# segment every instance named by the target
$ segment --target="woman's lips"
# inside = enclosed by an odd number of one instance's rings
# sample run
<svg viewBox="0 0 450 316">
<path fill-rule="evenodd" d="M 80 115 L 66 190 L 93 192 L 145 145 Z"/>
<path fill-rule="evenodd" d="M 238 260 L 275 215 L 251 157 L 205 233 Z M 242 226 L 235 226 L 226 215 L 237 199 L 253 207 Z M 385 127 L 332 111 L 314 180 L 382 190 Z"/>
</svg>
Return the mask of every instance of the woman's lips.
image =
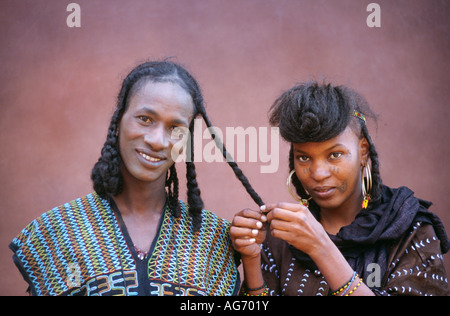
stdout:
<svg viewBox="0 0 450 316">
<path fill-rule="evenodd" d="M 323 199 L 328 198 L 335 192 L 335 187 L 317 187 L 313 189 L 314 194 L 318 197 Z"/>
</svg>

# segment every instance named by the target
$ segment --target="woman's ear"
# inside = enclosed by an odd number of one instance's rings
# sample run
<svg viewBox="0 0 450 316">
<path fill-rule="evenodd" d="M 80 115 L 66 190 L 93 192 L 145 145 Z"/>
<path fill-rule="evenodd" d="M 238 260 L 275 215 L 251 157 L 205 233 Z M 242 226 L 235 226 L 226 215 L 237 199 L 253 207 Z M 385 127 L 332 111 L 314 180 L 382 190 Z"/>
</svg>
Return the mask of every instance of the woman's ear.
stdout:
<svg viewBox="0 0 450 316">
<path fill-rule="evenodd" d="M 366 138 L 364 136 L 360 141 L 359 146 L 360 150 L 361 166 L 365 166 L 368 161 L 370 146 Z"/>
</svg>

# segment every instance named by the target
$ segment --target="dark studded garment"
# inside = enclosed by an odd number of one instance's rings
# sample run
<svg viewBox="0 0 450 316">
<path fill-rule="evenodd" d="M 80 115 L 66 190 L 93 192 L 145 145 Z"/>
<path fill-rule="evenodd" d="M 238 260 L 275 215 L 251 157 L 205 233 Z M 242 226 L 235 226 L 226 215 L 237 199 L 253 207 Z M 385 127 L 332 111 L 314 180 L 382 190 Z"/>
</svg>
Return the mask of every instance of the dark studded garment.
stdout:
<svg viewBox="0 0 450 316">
<path fill-rule="evenodd" d="M 377 295 L 445 296 L 449 295 L 447 275 L 444 267 L 442 254 L 450 250 L 450 244 L 440 218 L 427 210 L 431 203 L 415 198 L 412 191 L 407 188 L 392 189 L 384 187 L 382 200 L 373 208 L 361 211 L 352 224 L 342 228 L 336 236 L 330 236 L 350 265 L 361 277 L 367 286 Z M 281 240 L 274 238 L 269 233 L 262 247 L 262 269 L 265 280 L 270 290 L 270 295 L 301 296 L 324 296 L 331 295 L 331 291 L 325 279 L 311 259 L 305 254 Z"/>
</svg>

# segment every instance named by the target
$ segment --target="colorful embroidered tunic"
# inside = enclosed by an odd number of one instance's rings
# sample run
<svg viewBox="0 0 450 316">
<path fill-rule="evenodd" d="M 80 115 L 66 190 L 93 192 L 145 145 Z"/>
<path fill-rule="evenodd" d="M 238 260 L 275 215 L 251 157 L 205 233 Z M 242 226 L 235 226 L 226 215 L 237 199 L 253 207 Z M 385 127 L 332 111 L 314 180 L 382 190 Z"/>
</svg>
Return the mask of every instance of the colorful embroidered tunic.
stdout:
<svg viewBox="0 0 450 316">
<path fill-rule="evenodd" d="M 182 215 L 176 219 L 167 206 L 161 217 L 158 233 L 154 240 L 148 255 L 144 260 L 139 260 L 120 214 L 115 205 L 93 193 L 53 209 L 32 222 L 13 241 L 10 246 L 14 253 L 13 260 L 30 286 L 31 294 L 36 295 L 188 295 L 216 296 L 236 295 L 239 290 L 240 280 L 229 236 L 230 223 L 205 210 L 202 211 L 202 227 L 197 233 L 192 230 L 192 223 L 185 204 L 180 201 Z"/>
</svg>

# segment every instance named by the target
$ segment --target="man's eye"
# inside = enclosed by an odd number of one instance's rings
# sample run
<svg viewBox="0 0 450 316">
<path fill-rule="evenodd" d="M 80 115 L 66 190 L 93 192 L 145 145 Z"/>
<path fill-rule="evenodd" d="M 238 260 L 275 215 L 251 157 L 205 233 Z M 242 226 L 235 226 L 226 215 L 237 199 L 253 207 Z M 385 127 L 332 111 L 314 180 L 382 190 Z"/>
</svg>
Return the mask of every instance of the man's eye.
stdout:
<svg viewBox="0 0 450 316">
<path fill-rule="evenodd" d="M 151 123 L 152 121 L 152 119 L 146 116 L 138 116 L 138 120 L 139 119 L 144 122 L 147 123 Z"/>
<path fill-rule="evenodd" d="M 174 126 L 170 128 L 171 133 L 172 137 L 172 138 L 176 139 L 180 139 L 182 138 L 189 133 L 189 129 L 185 127 L 178 126 Z"/>
</svg>

